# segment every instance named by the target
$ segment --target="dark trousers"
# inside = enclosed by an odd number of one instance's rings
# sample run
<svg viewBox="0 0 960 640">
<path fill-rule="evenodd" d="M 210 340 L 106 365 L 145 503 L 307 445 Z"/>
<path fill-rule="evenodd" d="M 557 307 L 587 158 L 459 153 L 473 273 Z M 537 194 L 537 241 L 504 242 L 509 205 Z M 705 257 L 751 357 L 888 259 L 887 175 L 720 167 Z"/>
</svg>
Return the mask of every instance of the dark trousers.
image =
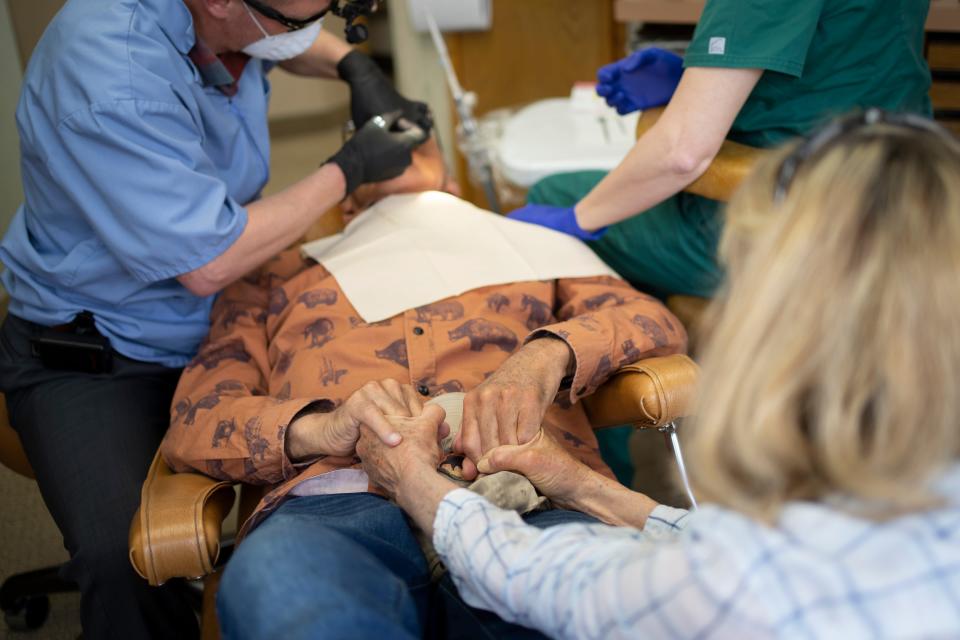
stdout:
<svg viewBox="0 0 960 640">
<path fill-rule="evenodd" d="M 93 374 L 45 369 L 31 353 L 30 337 L 40 331 L 40 326 L 9 315 L 0 330 L 0 389 L 5 395 L 12 426 L 18 432 L 37 479 L 41 494 L 63 536 L 70 557 L 62 576 L 79 584 L 81 592 L 81 618 L 85 639 L 190 638 L 198 636 L 197 622 L 182 589 L 175 584 L 154 588 L 135 573 L 128 559 L 128 530 L 139 503 L 141 486 L 169 422 L 169 409 L 180 371 L 115 355 L 112 373 Z"/>
</svg>

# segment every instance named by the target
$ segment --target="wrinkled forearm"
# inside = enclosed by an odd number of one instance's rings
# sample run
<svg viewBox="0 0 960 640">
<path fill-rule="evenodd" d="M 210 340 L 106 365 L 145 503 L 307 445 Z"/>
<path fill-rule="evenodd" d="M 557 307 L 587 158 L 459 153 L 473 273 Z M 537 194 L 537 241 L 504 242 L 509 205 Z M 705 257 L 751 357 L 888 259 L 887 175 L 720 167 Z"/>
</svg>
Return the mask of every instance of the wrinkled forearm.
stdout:
<svg viewBox="0 0 960 640">
<path fill-rule="evenodd" d="M 459 487 L 434 469 L 424 466 L 413 470 L 401 478 L 396 498 L 398 504 L 416 523 L 420 529 L 429 536 L 433 537 L 434 522 L 439 504 L 448 493 Z"/>
<path fill-rule="evenodd" d="M 633 491 L 616 481 L 592 471 L 585 481 L 579 485 L 576 493 L 563 502 L 562 507 L 588 514 L 607 524 L 615 526 L 629 526 L 639 529 L 643 529 L 650 514 L 659 504 L 642 493 Z"/>
<path fill-rule="evenodd" d="M 535 370 L 544 382 L 552 388 L 558 387 L 563 377 L 574 372 L 575 359 L 572 351 L 565 341 L 551 334 L 542 334 L 537 338 L 525 343 L 514 357 L 521 362 L 520 366 L 525 366 L 527 361 L 536 366 L 527 369 Z"/>
<path fill-rule="evenodd" d="M 287 457 L 294 463 L 297 464 L 329 454 L 322 450 L 320 435 L 325 428 L 330 417 L 328 413 L 315 411 L 308 405 L 298 413 L 288 427 L 284 444 Z"/>
</svg>

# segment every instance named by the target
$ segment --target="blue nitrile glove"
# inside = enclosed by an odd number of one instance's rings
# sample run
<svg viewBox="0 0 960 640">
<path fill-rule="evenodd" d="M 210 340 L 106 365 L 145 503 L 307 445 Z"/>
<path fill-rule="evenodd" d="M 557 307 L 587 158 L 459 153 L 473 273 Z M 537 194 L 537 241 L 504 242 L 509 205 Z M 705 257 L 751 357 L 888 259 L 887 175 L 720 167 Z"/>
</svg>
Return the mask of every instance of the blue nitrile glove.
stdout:
<svg viewBox="0 0 960 640">
<path fill-rule="evenodd" d="M 603 227 L 592 232 L 582 229 L 577 222 L 573 206 L 568 208 L 546 205 L 529 204 L 508 214 L 507 217 L 514 220 L 535 224 L 568 234 L 583 240 L 599 240 L 606 232 L 608 227 Z"/>
<path fill-rule="evenodd" d="M 639 50 L 620 60 L 600 68 L 597 75 L 598 80 L 597 93 L 621 114 L 665 105 L 669 102 L 680 80 L 683 70 L 683 59 L 675 53 L 654 47 Z"/>
</svg>

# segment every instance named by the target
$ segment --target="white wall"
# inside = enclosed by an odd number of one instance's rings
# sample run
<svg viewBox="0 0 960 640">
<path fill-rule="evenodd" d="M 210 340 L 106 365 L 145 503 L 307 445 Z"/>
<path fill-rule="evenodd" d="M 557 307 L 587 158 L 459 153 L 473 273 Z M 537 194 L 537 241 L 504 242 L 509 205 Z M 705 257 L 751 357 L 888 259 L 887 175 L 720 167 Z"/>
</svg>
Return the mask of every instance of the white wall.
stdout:
<svg viewBox="0 0 960 640">
<path fill-rule="evenodd" d="M 6 2 L 0 2 L 0 88 L 0 156 L 0 235 L 4 232 L 22 199 L 22 191 L 19 166 L 19 142 L 14 119 L 15 108 L 19 96 L 22 73 L 18 52 L 15 45 L 14 34 Z"/>
</svg>

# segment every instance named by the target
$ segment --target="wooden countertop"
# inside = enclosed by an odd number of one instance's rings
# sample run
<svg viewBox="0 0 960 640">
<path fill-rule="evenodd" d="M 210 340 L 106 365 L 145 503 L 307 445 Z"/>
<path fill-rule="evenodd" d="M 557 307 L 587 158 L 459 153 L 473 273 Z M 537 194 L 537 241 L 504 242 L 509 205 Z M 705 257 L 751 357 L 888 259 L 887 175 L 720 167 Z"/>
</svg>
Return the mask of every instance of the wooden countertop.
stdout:
<svg viewBox="0 0 960 640">
<path fill-rule="evenodd" d="M 698 20 L 706 0 L 615 0 L 614 9 L 615 19 L 621 22 L 639 21 L 678 24 L 695 24 Z M 932 0 L 926 27 L 927 31 L 950 32 L 960 32 L 960 0 Z"/>
</svg>

